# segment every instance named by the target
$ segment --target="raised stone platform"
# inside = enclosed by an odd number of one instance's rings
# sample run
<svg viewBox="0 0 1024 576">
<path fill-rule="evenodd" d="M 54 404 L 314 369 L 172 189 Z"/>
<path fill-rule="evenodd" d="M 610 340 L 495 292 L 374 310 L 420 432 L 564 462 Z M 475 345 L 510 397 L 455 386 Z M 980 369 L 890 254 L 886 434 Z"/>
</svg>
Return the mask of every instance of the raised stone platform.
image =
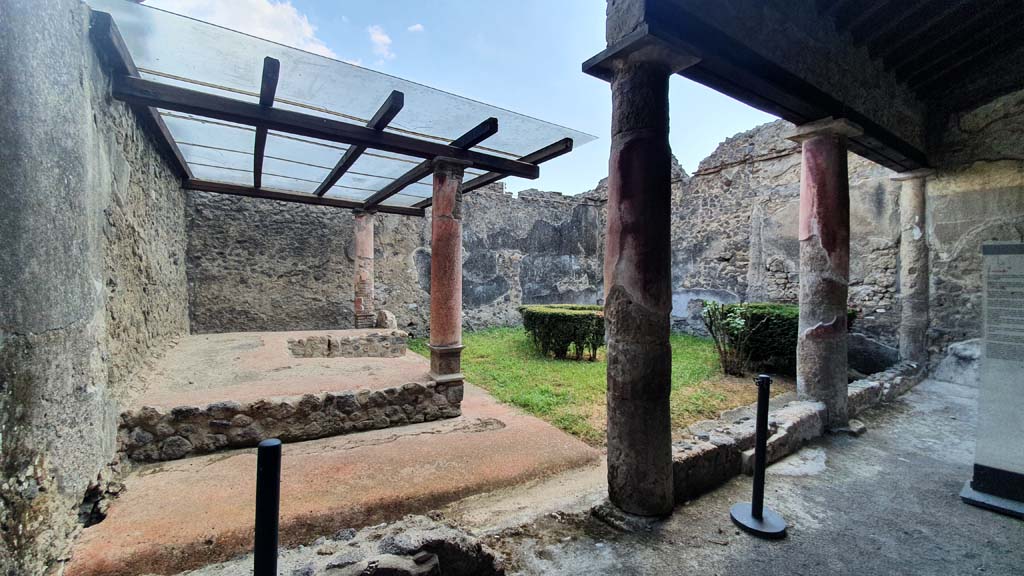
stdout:
<svg viewBox="0 0 1024 576">
<path fill-rule="evenodd" d="M 129 459 L 139 462 L 170 460 L 225 449 L 255 446 L 262 438 L 277 437 L 285 441 L 298 441 L 459 416 L 463 390 L 461 384 L 432 383 L 422 357 L 405 353 L 405 335 L 400 331 L 348 330 L 200 335 L 184 338 L 147 374 L 148 389 L 120 419 L 119 450 Z M 367 353 L 370 357 L 350 357 L 355 352 Z"/>
<path fill-rule="evenodd" d="M 311 543 L 320 536 L 331 536 L 346 528 L 356 528 L 431 510 L 466 497 L 518 484 L 596 462 L 600 452 L 544 422 L 498 402 L 482 390 L 467 384 L 462 417 L 284 445 L 282 461 L 281 508 L 281 544 L 285 547 Z M 130 576 L 142 574 L 174 574 L 212 562 L 227 560 L 252 549 L 256 463 L 256 450 L 246 449 L 168 462 L 141 465 L 124 480 L 124 490 L 111 504 L 105 520 L 84 530 L 65 573 L 71 576 Z M 425 371 L 429 362 L 411 352 L 407 356 Z"/>
</svg>

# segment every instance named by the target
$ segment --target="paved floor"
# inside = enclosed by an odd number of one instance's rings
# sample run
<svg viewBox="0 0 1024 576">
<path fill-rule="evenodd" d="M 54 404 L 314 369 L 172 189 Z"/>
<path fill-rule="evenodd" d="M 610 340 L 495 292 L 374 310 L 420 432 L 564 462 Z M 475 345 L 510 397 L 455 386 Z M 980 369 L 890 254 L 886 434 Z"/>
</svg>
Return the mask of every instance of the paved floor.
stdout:
<svg viewBox="0 0 1024 576">
<path fill-rule="evenodd" d="M 241 403 L 274 396 L 295 396 L 308 393 L 333 392 L 366 388 L 373 390 L 391 387 L 409 382 L 427 382 L 429 365 L 422 357 L 412 353 L 396 358 L 297 358 L 292 356 L 287 347 L 288 339 L 319 335 L 356 335 L 380 330 L 345 330 L 341 331 L 313 331 L 233 333 L 185 336 L 159 360 L 145 377 L 149 387 L 134 402 L 135 407 L 147 406 L 168 407 L 205 404 L 230 399 Z"/>
<path fill-rule="evenodd" d="M 513 560 L 513 573 L 555 575 L 769 575 L 895 575 L 1024 574 L 1024 522 L 963 504 L 957 494 L 970 475 L 973 456 L 977 390 L 928 380 L 896 403 L 870 412 L 864 418 L 869 431 L 861 437 L 828 436 L 768 469 L 767 505 L 781 512 L 791 526 L 788 539 L 778 542 L 761 541 L 736 531 L 727 514 L 733 502 L 749 499 L 750 478 L 739 477 L 718 490 L 676 510 L 670 520 L 636 532 L 622 532 L 586 514 L 574 516 L 550 516 L 524 527 L 489 538 L 489 542 Z"/>
<path fill-rule="evenodd" d="M 459 418 L 285 445 L 283 452 L 281 519 L 282 546 L 302 544 L 344 528 L 364 526 L 438 508 L 460 498 L 513 485 L 598 461 L 599 452 L 540 420 L 500 404 L 482 390 L 468 385 Z M 145 466 L 128 477 L 124 494 L 114 502 L 105 521 L 86 529 L 76 545 L 67 573 L 71 576 L 167 574 L 230 558 L 251 548 L 255 490 L 255 451 L 243 450 Z M 425 365 L 427 360 L 410 353 L 410 357 Z"/>
</svg>

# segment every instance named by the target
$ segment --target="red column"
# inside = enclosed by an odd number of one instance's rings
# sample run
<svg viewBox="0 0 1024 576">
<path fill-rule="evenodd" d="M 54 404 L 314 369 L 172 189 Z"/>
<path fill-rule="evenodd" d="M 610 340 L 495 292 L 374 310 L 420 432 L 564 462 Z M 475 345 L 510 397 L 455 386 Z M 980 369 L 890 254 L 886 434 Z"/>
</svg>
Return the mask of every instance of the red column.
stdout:
<svg viewBox="0 0 1024 576">
<path fill-rule="evenodd" d="M 433 187 L 433 198 L 431 210 L 431 307 L 429 345 L 431 352 L 431 378 L 438 382 L 461 382 L 463 378 L 461 371 L 462 329 L 462 192 L 463 173 L 467 163 L 449 158 L 436 158 L 434 162 Z"/>
<path fill-rule="evenodd" d="M 671 300 L 671 240 L 670 233 L 671 193 L 671 153 L 668 140 L 668 83 L 671 71 L 668 65 L 655 62 L 638 62 L 618 66 L 612 77 L 612 139 L 609 166 L 607 231 L 604 274 L 607 345 L 607 439 L 609 499 L 627 513 L 652 516 L 671 514 L 674 503 L 670 405 L 671 379 L 671 351 L 669 343 Z"/>
<path fill-rule="evenodd" d="M 828 410 L 828 427 L 844 427 L 848 420 L 847 403 L 847 313 L 850 227 L 849 220 L 849 189 L 847 159 L 847 138 L 861 133 L 859 127 L 845 120 L 830 118 L 798 127 L 790 139 L 802 143 L 802 160 L 798 238 L 800 243 L 799 296 L 799 328 L 797 350 L 797 385 L 800 396 L 823 402 Z"/>
<path fill-rule="evenodd" d="M 356 328 L 371 328 L 375 326 L 374 294 L 374 216 L 373 212 L 355 211 L 354 216 L 354 249 L 355 271 L 354 294 L 354 324 Z"/>
</svg>

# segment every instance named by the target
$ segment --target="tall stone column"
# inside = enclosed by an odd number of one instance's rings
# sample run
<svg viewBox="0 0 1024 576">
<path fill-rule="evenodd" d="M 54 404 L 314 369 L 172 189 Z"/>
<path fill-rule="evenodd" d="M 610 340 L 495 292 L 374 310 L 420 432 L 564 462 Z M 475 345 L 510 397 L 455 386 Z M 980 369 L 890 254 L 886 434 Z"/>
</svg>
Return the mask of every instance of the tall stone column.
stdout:
<svg viewBox="0 0 1024 576">
<path fill-rule="evenodd" d="M 431 378 L 439 383 L 462 383 L 463 377 L 461 372 L 462 330 L 462 185 L 464 170 L 468 164 L 451 158 L 436 158 L 434 162 L 432 207 L 431 212 L 431 285 L 429 346 L 431 353 Z"/>
<path fill-rule="evenodd" d="M 900 199 L 900 288 L 901 318 L 898 333 L 900 359 L 920 363 L 925 361 L 927 356 L 927 332 L 929 324 L 929 255 L 925 224 L 926 194 L 926 179 L 933 171 L 928 168 L 899 174 L 892 179 L 901 182 Z"/>
<path fill-rule="evenodd" d="M 371 328 L 375 326 L 374 294 L 374 213 L 365 211 L 354 211 L 354 247 L 355 271 L 354 294 L 354 323 L 356 328 Z"/>
<path fill-rule="evenodd" d="M 609 495 L 611 502 L 628 513 L 651 516 L 671 514 L 674 503 L 669 399 L 671 388 L 671 351 L 669 343 L 671 299 L 671 244 L 670 240 L 671 154 L 668 139 L 668 84 L 671 68 L 651 61 L 619 65 L 612 74 L 612 138 L 609 164 L 607 229 L 604 274 L 607 345 L 607 444 Z"/>
<path fill-rule="evenodd" d="M 845 120 L 831 118 L 797 127 L 790 139 L 802 143 L 802 159 L 798 237 L 800 242 L 799 293 L 799 329 L 797 349 L 797 387 L 800 396 L 823 402 L 827 408 L 828 427 L 844 427 L 848 420 L 847 403 L 848 370 L 847 365 L 847 309 L 849 270 L 850 213 L 847 156 L 847 138 L 861 133 L 859 127 Z"/>
</svg>

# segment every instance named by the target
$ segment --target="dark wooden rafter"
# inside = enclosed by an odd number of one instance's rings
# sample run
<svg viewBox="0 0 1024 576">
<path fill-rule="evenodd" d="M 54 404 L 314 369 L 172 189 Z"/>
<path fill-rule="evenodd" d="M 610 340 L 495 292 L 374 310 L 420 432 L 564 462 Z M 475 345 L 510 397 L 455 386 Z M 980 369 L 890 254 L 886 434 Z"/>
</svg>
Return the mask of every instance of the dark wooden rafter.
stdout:
<svg viewBox="0 0 1024 576">
<path fill-rule="evenodd" d="M 959 63 L 969 61 L 993 45 L 1002 45 L 1009 41 L 1018 41 L 1024 24 L 1024 11 L 1010 17 L 1006 17 L 980 31 L 942 51 L 934 54 L 933 57 L 923 62 L 913 70 L 902 76 L 913 88 L 932 78 L 942 76 L 948 71 L 957 67 Z"/>
<path fill-rule="evenodd" d="M 908 75 L 940 56 L 946 51 L 948 46 L 957 46 L 980 34 L 985 36 L 991 26 L 998 25 L 1003 8 L 1007 7 L 1005 2 L 993 2 L 991 10 L 981 6 L 965 17 L 954 17 L 934 27 L 930 33 L 907 50 L 890 56 L 885 62 L 885 67 L 899 77 Z"/>
<path fill-rule="evenodd" d="M 868 20 L 880 11 L 886 4 L 888 0 L 874 0 L 869 3 L 861 1 L 851 2 L 844 5 L 835 13 L 836 29 L 841 32 L 851 30 L 858 26 L 863 22 Z"/>
<path fill-rule="evenodd" d="M 113 80 L 113 96 L 128 102 L 191 114 L 344 144 L 355 145 L 423 158 L 449 157 L 468 162 L 485 170 L 505 172 L 511 175 L 532 179 L 539 176 L 537 166 L 486 153 L 460 149 L 447 145 L 387 132 L 379 132 L 365 127 L 326 118 L 278 108 L 264 109 L 259 105 L 203 92 L 131 77 L 121 76 Z"/>
<path fill-rule="evenodd" d="M 315 192 L 315 196 L 324 196 L 329 189 L 348 171 L 365 151 L 366 146 L 350 146 L 345 152 L 342 157 L 325 179 L 318 187 Z M 404 94 L 399 91 L 393 91 L 365 126 L 377 131 L 383 131 L 404 106 Z"/>
<path fill-rule="evenodd" d="M 890 15 L 882 20 L 872 27 L 854 27 L 850 32 L 855 44 L 866 45 L 871 46 L 880 38 L 887 35 L 904 23 L 909 15 L 928 2 L 928 0 L 896 0 L 896 5 L 903 7 L 904 13 L 902 17 L 894 17 Z"/>
<path fill-rule="evenodd" d="M 269 108 L 273 106 L 280 72 L 280 61 L 270 57 L 265 57 L 263 68 L 259 102 L 260 107 Z M 256 127 L 253 160 L 253 179 L 254 187 L 258 189 L 262 187 L 262 178 L 264 157 L 268 130 L 264 127 Z"/>
<path fill-rule="evenodd" d="M 308 194 L 262 188 L 258 188 L 202 180 L 190 179 L 183 182 L 183 187 L 187 189 L 223 194 L 297 203 L 336 207 L 354 210 L 360 210 L 363 202 L 329 197 L 319 197 Z M 424 216 L 424 210 L 415 208 L 392 206 L 380 206 L 377 211 L 410 216 Z"/>
<path fill-rule="evenodd" d="M 118 74 L 125 76 L 139 77 L 139 72 L 110 14 L 92 10 L 90 18 L 90 37 L 107 63 Z M 141 115 L 143 119 L 160 136 L 158 143 L 169 157 L 174 168 L 180 178 L 192 178 L 192 173 L 181 152 L 159 112 L 151 107 L 145 107 Z"/>
<path fill-rule="evenodd" d="M 542 163 L 570 152 L 573 148 L 573 139 L 565 138 L 520 158 L 520 161 L 536 164 Z M 495 172 L 490 172 L 478 176 L 464 183 L 462 189 L 463 193 L 467 193 L 500 180 L 507 175 Z M 415 204 L 415 208 L 423 209 L 432 205 L 432 198 L 428 198 Z"/>
<path fill-rule="evenodd" d="M 1015 31 L 997 38 L 986 37 L 984 42 L 980 42 L 971 49 L 947 64 L 942 70 L 926 77 L 922 77 L 910 84 L 911 89 L 927 97 L 931 93 L 940 91 L 949 84 L 954 82 L 970 68 L 979 68 L 985 65 L 1002 54 L 1020 47 L 1021 40 L 1019 31 L 1020 27 L 1019 23 L 1014 27 Z"/>
<path fill-rule="evenodd" d="M 938 3 L 927 3 L 910 12 L 905 13 L 903 20 L 912 24 L 912 29 L 899 35 L 895 35 L 896 29 L 883 37 L 885 41 L 877 41 L 867 46 L 871 57 L 883 60 L 906 49 L 907 46 L 912 46 L 914 42 L 919 41 L 919 36 L 933 25 L 952 13 L 964 7 L 959 2 L 940 2 Z"/>
<path fill-rule="evenodd" d="M 398 177 L 386 186 L 369 197 L 363 206 L 364 211 L 374 209 L 382 202 L 398 193 L 405 188 L 431 174 L 433 170 L 432 161 L 426 160 L 410 170 Z M 497 133 L 498 129 L 498 120 L 492 117 L 482 122 L 451 142 L 450 146 L 459 149 L 469 149 Z"/>
<path fill-rule="evenodd" d="M 979 14 L 988 11 L 985 7 L 969 3 L 958 6 L 951 10 L 945 11 L 941 17 L 922 24 L 922 26 L 896 40 L 884 51 L 879 52 L 885 65 L 886 70 L 894 70 L 897 66 L 923 54 L 925 58 L 934 54 L 934 47 L 938 46 L 940 51 L 948 38 L 964 28 Z"/>
</svg>

